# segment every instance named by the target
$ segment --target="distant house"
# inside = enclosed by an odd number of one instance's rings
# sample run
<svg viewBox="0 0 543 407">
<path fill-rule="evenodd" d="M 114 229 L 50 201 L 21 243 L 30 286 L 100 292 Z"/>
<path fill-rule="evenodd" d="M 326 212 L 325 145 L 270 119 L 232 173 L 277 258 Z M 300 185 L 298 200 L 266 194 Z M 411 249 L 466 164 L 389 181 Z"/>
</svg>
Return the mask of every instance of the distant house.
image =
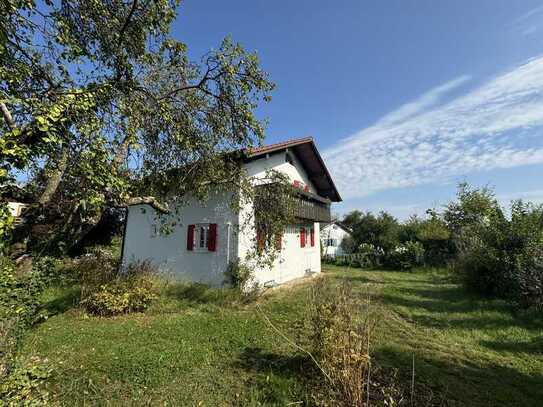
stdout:
<svg viewBox="0 0 543 407">
<path fill-rule="evenodd" d="M 24 212 L 28 207 L 29 205 L 25 203 L 18 202 L 8 201 L 8 209 L 10 212 L 11 216 L 13 216 L 16 224 L 20 222 L 21 222 L 22 216 Z"/>
<path fill-rule="evenodd" d="M 160 210 L 150 201 L 141 201 L 128 207 L 122 251 L 123 265 L 136 261 L 149 260 L 163 271 L 171 273 L 179 279 L 221 286 L 225 279 L 224 273 L 231 261 L 244 258 L 254 245 L 257 237 L 255 229 L 240 231 L 241 216 L 254 210 L 250 207 L 244 207 L 238 212 L 232 211 L 229 206 L 233 193 L 216 192 L 204 203 L 193 200 L 181 209 L 181 222 L 170 234 L 158 234 L 156 228 L 155 211 Z M 320 222 L 330 222 L 330 202 L 340 202 L 341 198 L 312 138 L 302 138 L 253 149 L 243 152 L 243 165 L 248 176 L 257 184 L 266 174 L 266 170 L 275 170 L 286 174 L 297 190 L 296 201 L 296 222 L 288 226 L 278 244 L 280 252 L 272 267 L 260 267 L 255 270 L 255 278 L 260 284 L 269 285 L 278 284 L 313 273 L 320 273 Z"/>
<path fill-rule="evenodd" d="M 347 237 L 351 237 L 352 231 L 348 227 L 337 221 L 334 221 L 322 227 L 321 234 L 321 243 L 323 247 L 323 256 L 335 257 L 336 255 L 340 255 L 345 254 L 341 246 L 342 241 Z"/>
</svg>

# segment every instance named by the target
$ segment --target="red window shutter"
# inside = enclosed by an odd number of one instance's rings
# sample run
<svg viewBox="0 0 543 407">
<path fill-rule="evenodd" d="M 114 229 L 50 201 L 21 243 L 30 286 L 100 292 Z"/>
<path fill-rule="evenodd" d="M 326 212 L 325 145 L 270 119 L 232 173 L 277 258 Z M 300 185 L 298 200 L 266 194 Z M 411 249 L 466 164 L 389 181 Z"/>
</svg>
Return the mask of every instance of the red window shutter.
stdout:
<svg viewBox="0 0 543 407">
<path fill-rule="evenodd" d="M 217 243 L 217 224 L 210 224 L 209 227 L 208 236 L 208 240 L 207 245 L 208 251 L 216 251 Z"/>
<path fill-rule="evenodd" d="M 313 248 L 315 245 L 315 233 L 314 228 L 311 228 L 310 231 L 310 243 Z"/>
<path fill-rule="evenodd" d="M 192 251 L 194 247 L 194 237 L 195 225 L 188 225 L 187 232 L 187 250 Z"/>
<path fill-rule="evenodd" d="M 306 228 L 301 228 L 300 231 L 300 247 L 305 247 L 306 234 L 305 229 Z"/>
<path fill-rule="evenodd" d="M 304 192 L 309 192 L 309 187 L 310 186 L 306 185 L 304 187 Z"/>
</svg>

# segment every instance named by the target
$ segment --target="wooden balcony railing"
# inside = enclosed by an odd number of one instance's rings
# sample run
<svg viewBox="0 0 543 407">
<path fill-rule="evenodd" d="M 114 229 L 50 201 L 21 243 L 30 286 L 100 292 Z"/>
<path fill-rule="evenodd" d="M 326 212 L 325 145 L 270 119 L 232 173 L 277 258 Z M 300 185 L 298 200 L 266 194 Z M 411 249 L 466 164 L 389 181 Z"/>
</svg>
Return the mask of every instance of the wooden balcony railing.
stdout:
<svg viewBox="0 0 543 407">
<path fill-rule="evenodd" d="M 330 206 L 331 202 L 328 198 L 324 198 L 318 195 L 309 192 L 305 192 L 302 190 L 295 190 L 287 199 L 292 199 L 293 201 L 291 207 L 293 212 L 293 216 L 299 220 L 305 221 L 322 222 L 329 223 L 331 220 L 331 211 Z M 266 188 L 266 185 L 262 185 L 257 188 Z"/>
<path fill-rule="evenodd" d="M 293 198 L 295 201 L 293 207 L 295 217 L 302 220 L 310 220 L 316 222 L 331 222 L 331 217 L 330 202 L 324 202 L 317 198 L 309 196 L 305 193 L 302 195 L 296 196 Z"/>
</svg>

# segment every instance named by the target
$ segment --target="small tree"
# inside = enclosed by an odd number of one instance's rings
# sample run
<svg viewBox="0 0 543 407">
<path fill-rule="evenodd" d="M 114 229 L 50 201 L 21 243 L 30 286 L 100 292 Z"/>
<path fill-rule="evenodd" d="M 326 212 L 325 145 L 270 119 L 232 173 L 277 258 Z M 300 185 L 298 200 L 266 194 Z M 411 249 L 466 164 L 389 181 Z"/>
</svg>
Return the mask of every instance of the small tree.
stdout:
<svg viewBox="0 0 543 407">
<path fill-rule="evenodd" d="M 353 237 L 349 236 L 345 236 L 341 242 L 340 246 L 343 252 L 347 254 L 351 254 L 356 252 L 357 246 L 356 242 Z"/>
<path fill-rule="evenodd" d="M 353 236 L 357 244 L 368 243 L 382 249 L 387 252 L 395 248 L 399 242 L 399 224 L 396 218 L 385 212 L 380 212 L 380 214 L 376 216 L 369 212 L 361 217 L 359 222 L 353 226 Z"/>
</svg>

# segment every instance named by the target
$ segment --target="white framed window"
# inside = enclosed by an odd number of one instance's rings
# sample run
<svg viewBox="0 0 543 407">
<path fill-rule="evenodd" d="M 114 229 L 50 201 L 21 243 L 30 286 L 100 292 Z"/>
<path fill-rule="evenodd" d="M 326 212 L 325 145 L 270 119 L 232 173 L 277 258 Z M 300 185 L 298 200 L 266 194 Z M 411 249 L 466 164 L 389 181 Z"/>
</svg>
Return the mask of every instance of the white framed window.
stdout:
<svg viewBox="0 0 543 407">
<path fill-rule="evenodd" d="M 194 245 L 195 250 L 200 251 L 208 251 L 209 231 L 209 224 L 195 224 L 195 231 L 194 236 L 195 240 Z"/>
<path fill-rule="evenodd" d="M 337 247 L 337 239 L 327 239 L 326 242 L 326 246 L 329 247 Z"/>
<path fill-rule="evenodd" d="M 187 251 L 204 251 L 215 252 L 217 249 L 217 235 L 218 225 L 215 223 L 200 223 L 196 224 L 191 224 L 187 226 Z"/>
</svg>

